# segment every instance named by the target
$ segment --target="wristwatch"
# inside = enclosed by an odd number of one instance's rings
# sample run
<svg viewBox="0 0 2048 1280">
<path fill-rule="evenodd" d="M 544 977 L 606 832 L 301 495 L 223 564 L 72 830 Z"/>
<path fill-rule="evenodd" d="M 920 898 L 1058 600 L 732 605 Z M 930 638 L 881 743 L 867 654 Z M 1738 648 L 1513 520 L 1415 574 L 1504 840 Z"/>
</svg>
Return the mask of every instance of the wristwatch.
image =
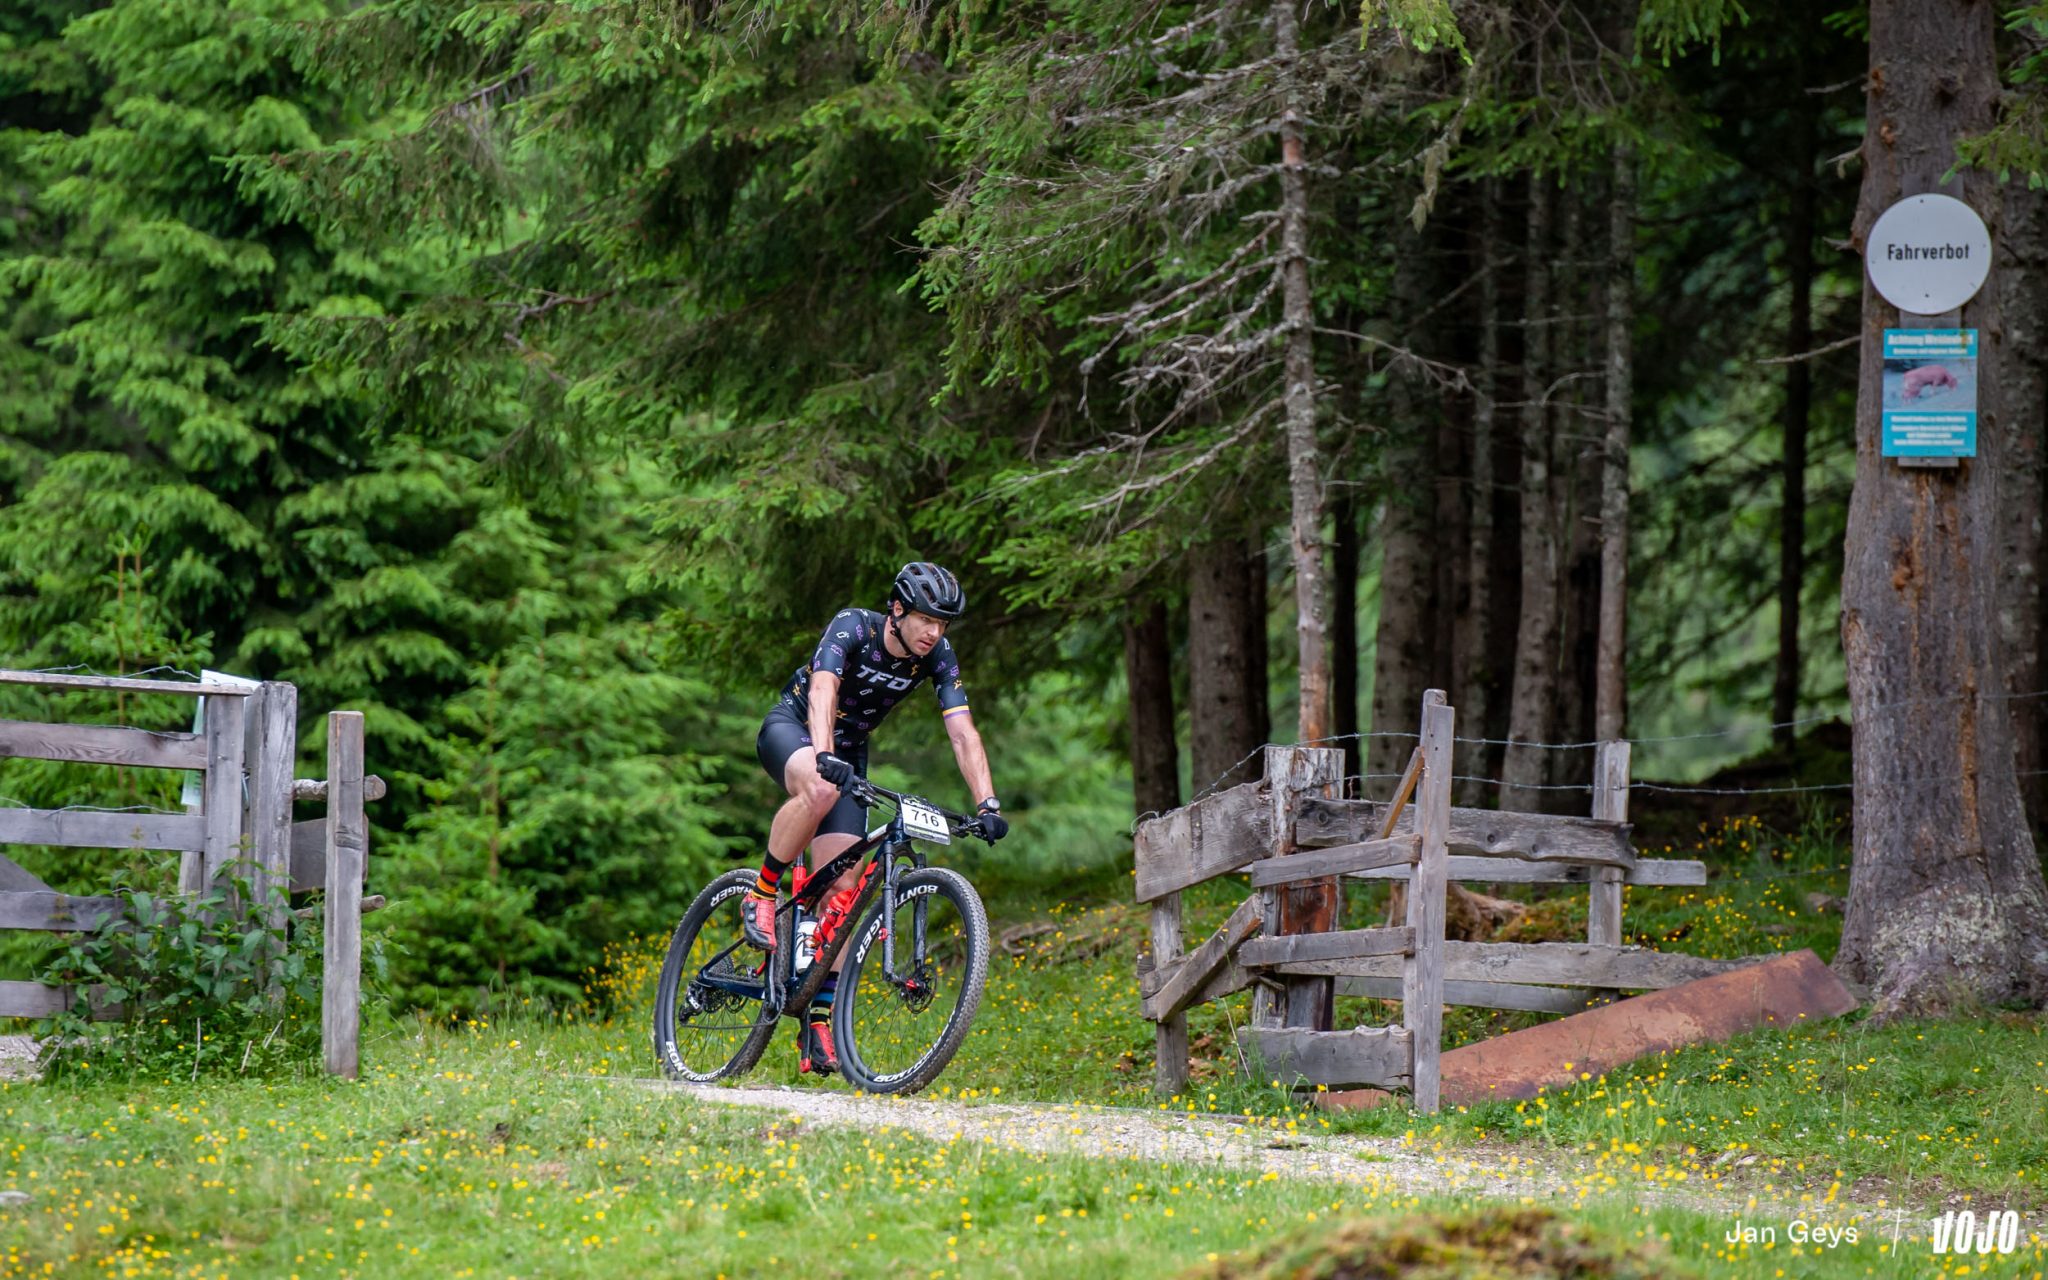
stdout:
<svg viewBox="0 0 2048 1280">
<path fill-rule="evenodd" d="M 977 812 L 1001 812 L 1001 807 L 999 800 L 992 796 L 978 804 Z"/>
</svg>

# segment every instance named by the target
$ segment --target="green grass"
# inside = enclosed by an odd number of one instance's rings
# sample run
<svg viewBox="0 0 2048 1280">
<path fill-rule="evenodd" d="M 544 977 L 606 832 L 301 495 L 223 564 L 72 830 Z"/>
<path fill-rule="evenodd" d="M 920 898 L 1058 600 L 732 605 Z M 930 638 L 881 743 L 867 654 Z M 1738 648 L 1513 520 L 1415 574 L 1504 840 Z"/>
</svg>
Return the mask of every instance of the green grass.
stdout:
<svg viewBox="0 0 2048 1280">
<path fill-rule="evenodd" d="M 5 1088 L 0 1097 L 8 1138 L 0 1149 L 0 1187 L 29 1191 L 28 1205 L 0 1212 L 0 1274 L 339 1276 L 637 1274 L 727 1274 L 1103 1275 L 1166 1276 L 1294 1225 L 1399 1207 L 1378 1188 L 1264 1181 L 1254 1172 L 1026 1155 L 905 1135 L 809 1129 L 790 1115 L 743 1111 L 574 1073 L 602 1062 L 552 1061 L 528 1029 L 479 1028 L 385 1042 L 363 1082 L 223 1083 Z"/>
<path fill-rule="evenodd" d="M 1250 1170 L 1108 1161 L 804 1126 L 799 1098 L 786 1113 L 737 1110 L 590 1074 L 619 1064 L 570 1046 L 607 1047 L 593 1033 L 535 1025 L 430 1030 L 376 1042 L 362 1083 L 224 1081 L 0 1086 L 0 1189 L 27 1191 L 28 1204 L 0 1210 L 0 1275 L 259 1276 L 876 1275 L 938 1277 L 1252 1274 L 1258 1260 L 1237 1255 L 1341 1224 L 1440 1221 L 1455 1235 L 1474 1206 L 1403 1196 L 1370 1179 L 1350 1184 L 1269 1180 Z M 1832 1250 L 1731 1248 L 1728 1216 L 1643 1206 L 1626 1198 L 1549 1206 L 1585 1246 L 1581 1275 L 1773 1275 L 1789 1261 L 1800 1276 L 1927 1275 L 1917 1254 L 1893 1254 L 1869 1222 L 1860 1245 Z M 2038 1250 L 1986 1274 L 2028 1274 L 2042 1262 Z M 1547 1272 L 1444 1270 L 1428 1274 L 1551 1274 Z"/>
<path fill-rule="evenodd" d="M 839 1133 L 651 1091 L 615 1077 L 653 1074 L 645 1024 L 658 942 L 618 948 L 590 988 L 608 1014 L 375 1028 L 365 1041 L 365 1081 L 76 1082 L 0 1088 L 0 1189 L 29 1191 L 28 1205 L 0 1209 L 0 1274 L 303 1276 L 765 1274 L 948 1276 L 1281 1275 L 1275 1241 L 1341 1254 L 1358 1233 L 1428 1220 L 1403 1247 L 1481 1275 L 1444 1240 L 1485 1237 L 1467 1202 L 1404 1200 L 1381 1185 L 1267 1181 L 1248 1171 L 1033 1155 L 891 1133 Z M 1196 1076 L 1180 1098 L 1152 1096 L 1152 1029 L 1136 1017 L 1132 974 L 1145 923 L 1123 880 L 1099 879 L 1057 897 L 1016 885 L 986 886 L 1001 946 L 976 1030 L 932 1094 L 975 1101 L 1058 1101 L 1238 1115 L 1278 1130 L 1389 1135 L 1484 1170 L 1534 1160 L 1563 1170 L 1559 1195 L 1544 1201 L 1589 1242 L 1585 1275 L 1823 1276 L 2038 1275 L 2048 1170 L 2048 1029 L 2038 1015 L 2004 1014 L 1878 1029 L 1852 1019 L 1766 1032 L 1646 1061 L 1526 1104 L 1493 1103 L 1425 1120 L 1400 1106 L 1330 1115 L 1303 1099 L 1237 1079 L 1229 1031 L 1244 1020 L 1243 998 L 1195 1013 Z M 1829 957 L 1839 917 L 1811 909 L 1804 895 L 1844 892 L 1843 858 L 1823 840 L 1783 841 L 1735 824 L 1669 856 L 1707 856 L 1718 872 L 1706 890 L 1631 890 L 1624 922 L 1652 943 L 1707 956 L 1813 948 Z M 1863 1219 L 1857 1244 L 1821 1250 L 1786 1239 L 1793 1210 L 1840 1226 L 1844 1203 L 2019 1209 L 2032 1237 L 2019 1254 L 1966 1273 L 1936 1266 L 1917 1220 Z M 1584 936 L 1583 892 L 1538 898 L 1525 927 L 1537 935 Z M 1221 883 L 1188 895 L 1191 941 L 1219 922 L 1243 891 Z M 1446 1043 L 1462 1043 L 1530 1019 L 1465 1010 L 1450 1016 Z M 793 1049 L 784 1031 L 750 1082 L 796 1083 Z M 1751 1197 L 1746 1221 L 1778 1230 L 1769 1249 L 1724 1240 Z M 1346 1001 L 1347 1018 L 1384 1022 L 1392 1007 Z M 1514 1230 L 1548 1239 L 1563 1226 L 1514 1220 Z M 1711 1198 L 1711 1213 L 1664 1204 L 1670 1196 Z"/>
</svg>

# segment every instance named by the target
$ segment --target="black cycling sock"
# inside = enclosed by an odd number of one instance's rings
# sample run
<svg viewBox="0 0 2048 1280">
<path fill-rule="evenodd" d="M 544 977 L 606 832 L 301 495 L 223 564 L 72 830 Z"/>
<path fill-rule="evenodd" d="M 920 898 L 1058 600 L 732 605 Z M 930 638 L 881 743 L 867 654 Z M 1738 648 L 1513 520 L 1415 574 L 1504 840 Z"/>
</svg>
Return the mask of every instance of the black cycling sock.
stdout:
<svg viewBox="0 0 2048 1280">
<path fill-rule="evenodd" d="M 813 1024 L 828 1024 L 831 1016 L 831 1009 L 835 994 L 838 974 L 835 972 L 827 974 L 818 991 L 812 998 L 808 1020 Z"/>
<path fill-rule="evenodd" d="M 761 896 L 772 898 L 776 896 L 783 876 L 791 864 L 780 861 L 771 853 L 766 853 L 753 891 Z"/>
</svg>

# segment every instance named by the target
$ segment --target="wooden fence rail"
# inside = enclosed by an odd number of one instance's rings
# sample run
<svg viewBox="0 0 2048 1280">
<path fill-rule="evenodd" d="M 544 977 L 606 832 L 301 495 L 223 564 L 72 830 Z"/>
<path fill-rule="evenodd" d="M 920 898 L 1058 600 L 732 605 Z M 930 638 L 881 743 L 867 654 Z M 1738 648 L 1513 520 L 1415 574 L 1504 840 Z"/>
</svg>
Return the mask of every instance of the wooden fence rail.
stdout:
<svg viewBox="0 0 2048 1280">
<path fill-rule="evenodd" d="M 167 694 L 200 699 L 202 725 L 197 732 L 166 732 L 120 726 L 0 720 L 0 757 L 199 772 L 199 804 L 188 814 L 0 808 L 0 844 L 166 851 L 180 854 L 179 891 L 195 895 L 223 882 L 237 866 L 245 870 L 256 900 L 267 928 L 286 928 L 285 892 L 320 889 L 327 893 L 323 1036 L 330 1071 L 355 1075 L 359 1021 L 362 887 L 367 867 L 367 829 L 362 805 L 385 794 L 382 780 L 364 774 L 362 714 L 338 711 L 329 716 L 328 778 L 293 779 L 298 723 L 296 687 L 288 683 L 248 681 L 211 674 L 197 682 L 0 670 L 0 683 L 69 691 Z M 5 856 L 0 856 L 0 930 L 90 931 L 122 908 L 115 897 L 63 895 Z M 72 1005 L 77 992 L 24 981 L 0 981 L 0 1017 L 47 1017 Z M 294 823 L 294 800 L 326 801 L 327 817 Z M 95 1018 L 119 1018 L 120 1008 L 94 1001 Z"/>
<path fill-rule="evenodd" d="M 1750 960 L 1713 960 L 1624 946 L 1621 920 L 1623 885 L 1704 885 L 1703 862 L 1637 858 L 1627 820 L 1630 744 L 1610 741 L 1597 750 L 1593 811 L 1586 817 L 1494 812 L 1449 804 L 1455 715 L 1440 691 L 1429 691 L 1422 706 L 1420 746 L 1389 801 L 1341 798 L 1329 781 L 1341 772 L 1339 752 L 1314 748 L 1268 747 L 1263 781 L 1242 784 L 1141 824 L 1135 834 L 1135 895 L 1152 906 L 1152 953 L 1140 959 L 1141 1013 L 1157 1025 L 1157 1088 L 1176 1093 L 1187 1079 L 1187 1009 L 1250 988 L 1255 992 L 1250 1025 L 1238 1033 L 1241 1046 L 1272 1078 L 1338 1088 L 1368 1086 L 1408 1090 L 1418 1111 L 1439 1107 L 1442 1012 L 1446 1004 L 1567 1014 L 1637 991 L 1658 990 L 1754 963 Z M 1586 942 L 1511 944 L 1446 940 L 1446 891 L 1452 881 L 1586 884 L 1590 899 Z M 1334 912 L 1311 922 L 1285 897 L 1347 878 L 1407 882 L 1405 921 L 1390 927 L 1344 928 Z M 1243 874 L 1253 893 L 1193 952 L 1183 952 L 1180 891 L 1232 872 Z M 1336 1030 L 1330 1013 L 1339 994 L 1400 1002 L 1402 1025 Z"/>
</svg>

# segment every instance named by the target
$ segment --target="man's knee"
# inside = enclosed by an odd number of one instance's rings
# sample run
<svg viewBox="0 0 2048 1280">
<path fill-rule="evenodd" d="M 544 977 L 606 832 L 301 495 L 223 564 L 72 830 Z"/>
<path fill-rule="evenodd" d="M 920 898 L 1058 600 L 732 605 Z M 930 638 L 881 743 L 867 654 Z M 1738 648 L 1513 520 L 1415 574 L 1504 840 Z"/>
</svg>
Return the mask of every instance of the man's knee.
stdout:
<svg viewBox="0 0 2048 1280">
<path fill-rule="evenodd" d="M 816 756 L 813 750 L 806 748 L 793 755 L 786 766 L 785 787 L 789 794 L 803 803 L 814 819 L 821 820 L 837 802 L 841 794 L 837 787 L 823 779 L 816 770 Z"/>
<path fill-rule="evenodd" d="M 821 819 L 828 814 L 841 798 L 841 794 L 837 787 L 814 774 L 808 783 L 804 785 L 803 798 L 814 816 Z"/>
</svg>

